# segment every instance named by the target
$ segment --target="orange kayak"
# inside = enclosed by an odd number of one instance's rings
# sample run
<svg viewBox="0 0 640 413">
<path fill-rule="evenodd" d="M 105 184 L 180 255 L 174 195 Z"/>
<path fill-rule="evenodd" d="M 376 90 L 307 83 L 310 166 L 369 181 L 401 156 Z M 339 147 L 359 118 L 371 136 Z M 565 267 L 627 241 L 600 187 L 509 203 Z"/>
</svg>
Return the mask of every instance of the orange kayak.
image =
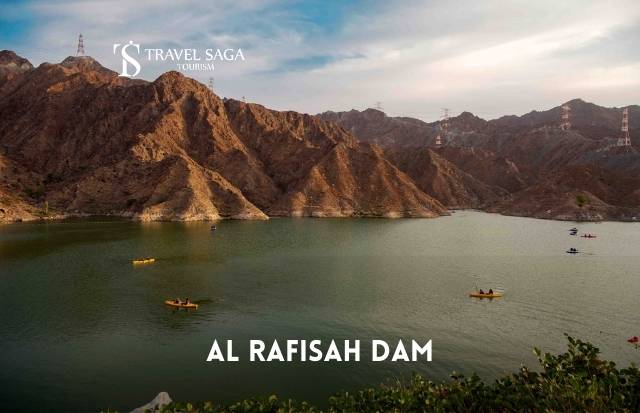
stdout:
<svg viewBox="0 0 640 413">
<path fill-rule="evenodd" d="M 177 304 L 175 300 L 166 300 L 165 303 L 167 305 L 178 308 L 194 309 L 198 309 L 198 304 L 190 303 L 181 303 L 183 302 L 178 303 Z"/>
<path fill-rule="evenodd" d="M 132 262 L 134 265 L 145 264 L 150 264 L 155 262 L 155 258 L 139 258 L 141 259 L 136 259 L 132 260 Z"/>
<path fill-rule="evenodd" d="M 471 292 L 470 294 L 469 292 L 469 297 L 480 298 L 498 298 L 502 297 L 502 293 L 496 292 L 495 292 L 492 294 L 487 293 Z"/>
</svg>

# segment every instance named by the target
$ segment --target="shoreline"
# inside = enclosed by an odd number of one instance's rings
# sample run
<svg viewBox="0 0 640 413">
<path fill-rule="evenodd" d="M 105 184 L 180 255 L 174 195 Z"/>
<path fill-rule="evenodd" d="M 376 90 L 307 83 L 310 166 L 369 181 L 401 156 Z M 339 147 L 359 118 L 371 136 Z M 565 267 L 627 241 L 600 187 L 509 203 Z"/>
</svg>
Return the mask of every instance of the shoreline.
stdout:
<svg viewBox="0 0 640 413">
<path fill-rule="evenodd" d="M 603 223 L 607 222 L 618 223 L 640 223 L 640 219 L 634 219 L 635 217 L 628 219 L 579 219 L 556 217 L 541 217 L 528 215 L 508 214 L 501 212 L 495 212 L 472 208 L 463 208 L 459 209 L 449 209 L 449 214 L 430 217 L 405 215 L 365 215 L 299 215 L 295 214 L 287 215 L 267 215 L 266 219 L 226 216 L 222 216 L 216 219 L 139 219 L 133 214 L 128 213 L 122 214 L 100 214 L 80 213 L 58 214 L 47 217 L 24 218 L 12 220 L 0 220 L 0 225 L 27 223 L 38 223 L 53 222 L 64 223 L 65 221 L 106 218 L 142 223 L 185 222 L 213 223 L 227 220 L 248 221 L 264 221 L 283 218 L 300 219 L 308 218 L 313 219 L 370 219 L 393 220 L 434 219 L 450 217 L 460 212 L 477 212 L 516 218 L 526 218 L 538 220 L 583 223 Z"/>
</svg>

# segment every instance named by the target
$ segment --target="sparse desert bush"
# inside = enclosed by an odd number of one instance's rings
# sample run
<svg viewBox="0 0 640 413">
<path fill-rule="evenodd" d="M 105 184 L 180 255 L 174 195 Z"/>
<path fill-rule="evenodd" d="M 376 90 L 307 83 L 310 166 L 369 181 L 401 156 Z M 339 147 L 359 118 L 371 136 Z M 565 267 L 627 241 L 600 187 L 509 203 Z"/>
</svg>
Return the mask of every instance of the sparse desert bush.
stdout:
<svg viewBox="0 0 640 413">
<path fill-rule="evenodd" d="M 587 195 L 583 194 L 580 194 L 576 195 L 576 202 L 577 206 L 581 208 L 587 204 L 589 203 L 589 199 Z"/>
</svg>

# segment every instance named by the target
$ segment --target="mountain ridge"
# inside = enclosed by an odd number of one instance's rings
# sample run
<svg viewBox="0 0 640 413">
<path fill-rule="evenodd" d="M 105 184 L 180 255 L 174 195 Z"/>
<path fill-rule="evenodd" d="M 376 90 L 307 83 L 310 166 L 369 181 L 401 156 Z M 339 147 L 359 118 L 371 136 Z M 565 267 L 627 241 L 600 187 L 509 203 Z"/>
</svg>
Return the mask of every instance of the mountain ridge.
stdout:
<svg viewBox="0 0 640 413">
<path fill-rule="evenodd" d="M 340 127 L 313 116 L 291 112 L 277 112 L 258 105 L 220 98 L 205 86 L 177 72 L 167 72 L 152 82 L 124 79 L 89 57 L 71 58 L 59 64 L 46 63 L 22 72 L 7 81 L 0 97 L 0 147 L 7 166 L 33 178 L 28 182 L 20 176 L 6 178 L 0 184 L 0 219 L 9 220 L 76 215 L 120 215 L 142 220 L 212 220 L 221 218 L 266 219 L 270 216 L 332 216 L 435 217 L 447 213 L 446 208 L 416 187 L 410 178 L 384 159 L 381 152 L 369 144 L 359 142 Z"/>
<path fill-rule="evenodd" d="M 317 115 L 272 110 L 259 104 L 221 98 L 206 86 L 175 71 L 166 72 L 151 82 L 120 77 L 89 56 L 68 57 L 60 63 L 43 63 L 36 68 L 12 51 L 1 51 L 0 62 L 0 221 L 41 219 L 80 215 L 117 215 L 142 220 L 266 219 L 273 216 L 353 217 L 435 217 L 448 214 L 448 209 L 473 208 L 499 213 L 554 219 L 599 220 L 637 220 L 640 215 L 640 156 L 636 147 L 617 147 L 615 118 L 621 114 L 620 108 L 605 108 L 580 100 L 569 101 L 576 125 L 569 131 L 559 130 L 560 107 L 486 121 L 466 111 L 448 120 L 446 129 L 441 121 L 429 123 L 407 117 L 390 117 L 378 110 L 327 112 Z M 630 126 L 633 135 L 638 129 L 639 106 L 630 106 Z M 434 145 L 439 133 L 444 145 Z"/>
<path fill-rule="evenodd" d="M 532 111 L 521 116 L 507 116 L 487 121 L 468 112 L 449 118 L 445 126 L 443 121 L 429 123 L 406 117 L 387 117 L 383 112 L 373 109 L 363 111 L 325 112 L 317 116 L 338 123 L 361 140 L 381 145 L 389 157 L 398 161 L 397 166 L 418 182 L 423 182 L 422 188 L 451 207 L 469 207 L 510 215 L 534 216 L 538 218 L 588 220 L 639 220 L 640 203 L 636 195 L 640 189 L 640 157 L 637 140 L 632 137 L 640 131 L 640 106 L 629 105 L 629 121 L 633 147 L 618 146 L 622 108 L 604 108 L 577 98 L 566 103 L 572 108 L 571 130 L 560 129 L 561 105 L 545 111 Z M 433 164 L 433 156 L 427 149 L 436 153 L 460 170 L 447 174 L 459 176 L 457 180 L 441 180 L 438 191 L 434 186 L 433 178 L 425 180 L 424 172 Z M 462 178 L 464 172 L 494 190 L 485 190 L 484 197 L 469 195 L 477 191 L 478 185 Z M 580 170 L 597 170 L 591 183 L 573 179 Z M 606 201 L 599 198 L 593 187 L 601 184 L 604 179 L 608 188 Z M 593 198 L 593 203 L 585 205 L 575 200 L 584 196 Z M 548 197 L 549 191 L 573 195 Z M 456 190 L 462 198 L 455 200 L 449 195 Z M 506 194 L 491 196 L 497 189 L 506 190 Z M 565 176 L 566 182 L 557 181 L 556 176 Z M 438 134 L 442 142 L 441 146 L 436 144 Z"/>
</svg>

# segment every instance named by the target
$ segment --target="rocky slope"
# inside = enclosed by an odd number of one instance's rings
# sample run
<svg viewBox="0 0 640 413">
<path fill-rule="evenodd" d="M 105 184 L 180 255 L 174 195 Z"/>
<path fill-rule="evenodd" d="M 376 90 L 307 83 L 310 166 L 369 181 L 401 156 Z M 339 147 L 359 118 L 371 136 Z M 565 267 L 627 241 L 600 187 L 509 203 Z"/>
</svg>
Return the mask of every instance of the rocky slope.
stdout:
<svg viewBox="0 0 640 413">
<path fill-rule="evenodd" d="M 3 170 L 12 170 L 0 179 L 0 220 L 32 219 L 36 217 L 75 214 L 114 214 L 144 220 L 206 220 L 222 218 L 266 219 L 268 215 L 337 216 L 433 217 L 447 213 L 444 206 L 418 188 L 408 176 L 386 160 L 381 150 L 371 144 L 359 142 L 343 128 L 315 117 L 292 112 L 276 112 L 254 104 L 221 99 L 203 85 L 176 72 L 168 72 L 152 82 L 137 81 L 121 78 L 89 57 L 69 57 L 59 64 L 42 64 L 36 69 L 11 52 L 3 51 L 0 55 L 0 152 Z"/>
<path fill-rule="evenodd" d="M 23 219 L 36 219 L 38 218 L 36 209 L 29 204 L 25 195 L 20 195 L 24 193 L 23 186 L 29 187 L 34 183 L 36 178 L 25 170 L 16 166 L 8 159 L 0 154 L 0 221 L 13 221 Z"/>
<path fill-rule="evenodd" d="M 387 157 L 401 170 L 407 173 L 423 191 L 430 194 L 448 207 L 457 209 L 468 208 L 480 208 L 508 193 L 507 191 L 495 185 L 488 184 L 476 178 L 442 156 L 441 152 L 427 147 L 421 148 L 387 148 Z"/>
<path fill-rule="evenodd" d="M 506 116 L 495 120 L 487 121 L 465 112 L 449 120 L 446 132 L 441 129 L 442 122 L 427 123 L 414 119 L 388 117 L 381 112 L 373 110 L 323 113 L 319 117 L 333 121 L 350 130 L 361 140 L 379 143 L 393 162 L 415 180 L 419 187 L 451 208 L 472 207 L 505 214 L 557 219 L 596 220 L 608 219 L 623 220 L 640 220 L 640 180 L 640 155 L 635 137 L 640 133 L 640 106 L 629 106 L 632 147 L 616 147 L 622 113 L 621 108 L 605 108 L 577 99 L 570 101 L 572 129 L 565 132 L 558 127 L 561 115 L 561 106 L 542 112 L 535 111 L 522 116 Z M 442 133 L 444 146 L 435 148 L 435 135 Z M 585 197 L 589 202 L 577 202 Z"/>
<path fill-rule="evenodd" d="M 436 125 L 431 125 L 415 118 L 389 117 L 382 111 L 370 108 L 361 112 L 356 110 L 345 112 L 325 112 L 319 115 L 322 119 L 339 124 L 363 142 L 375 143 L 383 147 L 425 147 L 433 144 L 438 130 Z"/>
<path fill-rule="evenodd" d="M 571 220 L 594 221 L 609 219 L 628 221 L 638 216 L 638 205 L 640 205 L 640 175 L 628 176 L 603 169 L 593 165 L 569 166 L 555 173 L 550 173 L 533 185 L 500 200 L 487 208 L 488 212 L 496 212 L 512 215 Z"/>
<path fill-rule="evenodd" d="M 176 72 L 168 72 L 151 82 L 121 78 L 89 57 L 70 57 L 58 64 L 45 63 L 36 68 L 13 52 L 0 51 L 0 221 L 53 218 L 71 215 L 100 214 L 127 216 L 142 220 L 210 220 L 222 218 L 266 219 L 270 216 L 318 216 L 433 217 L 447 213 L 447 208 L 476 208 L 505 214 L 557 219 L 599 220 L 603 219 L 640 220 L 640 154 L 636 147 L 616 147 L 621 113 L 620 108 L 605 108 L 579 100 L 570 101 L 573 128 L 567 132 L 558 128 L 561 108 L 487 121 L 467 112 L 451 118 L 445 132 L 440 122 L 426 123 L 413 118 L 389 117 L 377 110 L 322 113 L 318 116 L 269 110 L 261 105 L 220 98 L 203 85 Z M 639 133 L 640 106 L 630 106 L 630 126 L 632 137 Z M 441 133 L 445 145 L 435 148 L 435 136 Z"/>
<path fill-rule="evenodd" d="M 32 70 L 33 68 L 32 64 L 27 60 L 17 55 L 13 51 L 4 50 L 0 52 L 0 95 L 3 93 L 4 86 L 23 73 Z"/>
</svg>

